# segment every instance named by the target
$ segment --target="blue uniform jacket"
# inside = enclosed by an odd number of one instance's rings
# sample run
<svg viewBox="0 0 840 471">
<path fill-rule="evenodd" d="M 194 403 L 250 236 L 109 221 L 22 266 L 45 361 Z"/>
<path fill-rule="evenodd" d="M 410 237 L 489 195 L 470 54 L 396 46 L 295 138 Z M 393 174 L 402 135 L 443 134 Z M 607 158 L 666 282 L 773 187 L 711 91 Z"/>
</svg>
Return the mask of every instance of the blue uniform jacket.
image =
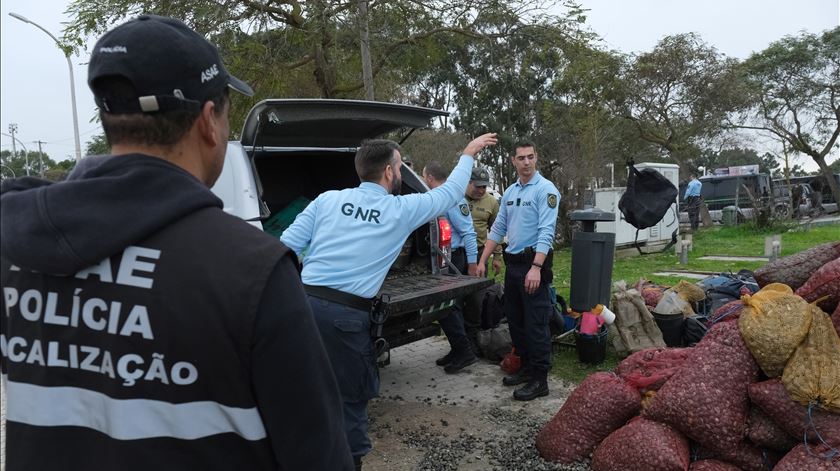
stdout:
<svg viewBox="0 0 840 471">
<path fill-rule="evenodd" d="M 472 264 L 477 263 L 477 248 L 476 233 L 474 229 L 468 203 L 465 198 L 462 198 L 459 204 L 447 211 L 445 216 L 449 220 L 452 230 L 451 248 L 454 250 L 461 247 L 465 247 L 467 263 Z"/>
<path fill-rule="evenodd" d="M 701 196 L 701 192 L 702 184 L 699 180 L 693 178 L 687 185 L 684 196 L 685 201 L 688 197 L 695 196 Z"/>
<path fill-rule="evenodd" d="M 506 234 L 508 239 L 507 253 L 515 254 L 520 253 L 530 246 L 538 252 L 547 254 L 552 247 L 553 243 L 560 199 L 559 192 L 552 182 L 546 179 L 537 172 L 526 185 L 521 185 L 519 181 L 508 187 L 503 196 L 500 205 L 499 213 L 488 236 L 492 240 L 500 244 Z"/>
<path fill-rule="evenodd" d="M 454 206 L 463 198 L 473 165 L 473 158 L 464 154 L 444 184 L 430 192 L 396 196 L 390 195 L 381 185 L 365 181 L 355 188 L 325 192 L 312 201 L 283 234 L 281 240 L 299 255 L 308 246 L 308 250 L 303 260 L 302 280 L 305 284 L 332 288 L 368 299 L 376 295 L 406 239 L 415 229 Z"/>
</svg>

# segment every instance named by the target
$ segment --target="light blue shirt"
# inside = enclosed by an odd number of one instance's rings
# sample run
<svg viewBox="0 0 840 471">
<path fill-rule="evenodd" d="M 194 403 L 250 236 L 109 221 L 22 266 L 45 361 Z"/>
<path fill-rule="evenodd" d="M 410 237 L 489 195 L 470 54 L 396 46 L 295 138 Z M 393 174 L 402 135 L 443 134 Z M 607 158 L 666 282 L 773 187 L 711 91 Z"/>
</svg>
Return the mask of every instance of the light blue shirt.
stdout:
<svg viewBox="0 0 840 471">
<path fill-rule="evenodd" d="M 547 254 L 553 244 L 560 197 L 559 192 L 552 182 L 546 179 L 536 172 L 529 182 L 523 185 L 518 181 L 509 187 L 505 192 L 502 198 L 498 215 L 488 236 L 492 240 L 500 244 L 506 234 L 508 239 L 507 253 L 515 254 L 520 253 L 529 247 L 535 247 L 537 252 Z"/>
<path fill-rule="evenodd" d="M 689 197 L 693 196 L 697 196 L 697 197 L 701 196 L 702 183 L 696 178 L 688 182 L 685 192 L 684 197 L 684 201 Z"/>
<path fill-rule="evenodd" d="M 477 248 L 476 233 L 474 229 L 468 203 L 465 198 L 462 198 L 458 205 L 448 210 L 445 216 L 449 220 L 452 230 L 451 247 L 453 251 L 458 248 L 465 247 L 467 264 L 473 264 L 477 262 Z"/>
<path fill-rule="evenodd" d="M 365 298 L 375 297 L 391 266 L 396 259 L 407 237 L 418 227 L 453 207 L 463 198 L 473 165 L 473 158 L 464 154 L 444 185 L 428 192 L 397 196 L 390 195 L 381 185 L 365 181 L 355 188 L 328 191 L 320 195 L 306 207 L 283 234 L 280 239 L 299 255 L 308 246 L 303 262 L 302 282 L 309 285 L 328 287 Z"/>
</svg>

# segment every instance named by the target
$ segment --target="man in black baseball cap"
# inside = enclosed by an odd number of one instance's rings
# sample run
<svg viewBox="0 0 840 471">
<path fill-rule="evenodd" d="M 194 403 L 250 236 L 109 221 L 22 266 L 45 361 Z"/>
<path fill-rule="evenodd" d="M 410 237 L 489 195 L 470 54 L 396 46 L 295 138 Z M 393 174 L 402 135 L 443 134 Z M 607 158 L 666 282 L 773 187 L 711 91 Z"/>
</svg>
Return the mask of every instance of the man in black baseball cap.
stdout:
<svg viewBox="0 0 840 471">
<path fill-rule="evenodd" d="M 0 273 L 6 294 L 0 332 L 37 361 L 10 361 L 0 356 L 8 414 L 5 455 L 9 471 L 37 469 L 146 471 L 151 468 L 218 470 L 353 470 L 354 464 L 344 431 L 340 393 L 300 279 L 295 254 L 275 238 L 223 211 L 222 201 L 209 190 L 222 170 L 229 134 L 229 88 L 251 95 L 251 88 L 227 72 L 215 47 L 178 20 L 144 15 L 112 29 L 94 46 L 88 78 L 113 155 L 86 157 L 64 182 L 56 183 L 30 177 L 2 181 L 0 200 Z M 28 298 L 47 296 L 54 310 L 33 320 Z M 47 362 L 41 346 L 51 349 Z"/>
<path fill-rule="evenodd" d="M 253 90 L 245 83 L 227 72 L 216 48 L 203 37 L 178 20 L 154 15 L 143 15 L 108 32 L 96 43 L 91 55 L 88 80 L 97 104 L 103 112 L 117 114 L 143 112 L 152 112 L 185 109 L 199 109 L 203 103 L 227 87 L 249 96 L 253 96 Z M 128 95 L 116 96 L 97 86 L 100 80 L 115 77 L 123 78 L 134 87 L 134 96 Z"/>
</svg>

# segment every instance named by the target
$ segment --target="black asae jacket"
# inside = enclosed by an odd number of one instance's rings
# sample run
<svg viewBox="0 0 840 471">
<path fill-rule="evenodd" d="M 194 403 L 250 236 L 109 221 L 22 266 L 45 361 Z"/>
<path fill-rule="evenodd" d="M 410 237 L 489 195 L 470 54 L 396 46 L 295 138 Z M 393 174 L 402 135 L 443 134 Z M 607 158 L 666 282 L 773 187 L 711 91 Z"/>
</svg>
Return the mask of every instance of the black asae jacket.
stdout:
<svg viewBox="0 0 840 471">
<path fill-rule="evenodd" d="M 353 465 L 344 434 L 338 389 L 299 279 L 293 255 L 277 240 L 221 210 L 221 201 L 193 176 L 160 158 L 136 155 L 86 158 L 66 182 L 54 183 L 30 177 L 2 182 L 0 236 L 3 297 L 0 312 L 1 367 L 7 404 L 6 464 L 9 471 L 42 469 L 117 470 L 182 469 L 187 470 L 352 469 Z"/>
</svg>

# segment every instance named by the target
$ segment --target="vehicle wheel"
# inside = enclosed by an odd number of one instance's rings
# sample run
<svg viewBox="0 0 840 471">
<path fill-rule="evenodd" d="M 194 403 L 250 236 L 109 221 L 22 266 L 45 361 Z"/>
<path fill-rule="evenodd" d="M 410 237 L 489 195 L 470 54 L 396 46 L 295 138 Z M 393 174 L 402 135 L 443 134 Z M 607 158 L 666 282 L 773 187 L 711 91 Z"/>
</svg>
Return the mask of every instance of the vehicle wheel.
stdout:
<svg viewBox="0 0 840 471">
<path fill-rule="evenodd" d="M 791 209 L 789 205 L 785 204 L 777 204 L 774 208 L 774 215 L 778 218 L 784 218 L 786 219 L 790 217 L 791 213 Z"/>
</svg>

